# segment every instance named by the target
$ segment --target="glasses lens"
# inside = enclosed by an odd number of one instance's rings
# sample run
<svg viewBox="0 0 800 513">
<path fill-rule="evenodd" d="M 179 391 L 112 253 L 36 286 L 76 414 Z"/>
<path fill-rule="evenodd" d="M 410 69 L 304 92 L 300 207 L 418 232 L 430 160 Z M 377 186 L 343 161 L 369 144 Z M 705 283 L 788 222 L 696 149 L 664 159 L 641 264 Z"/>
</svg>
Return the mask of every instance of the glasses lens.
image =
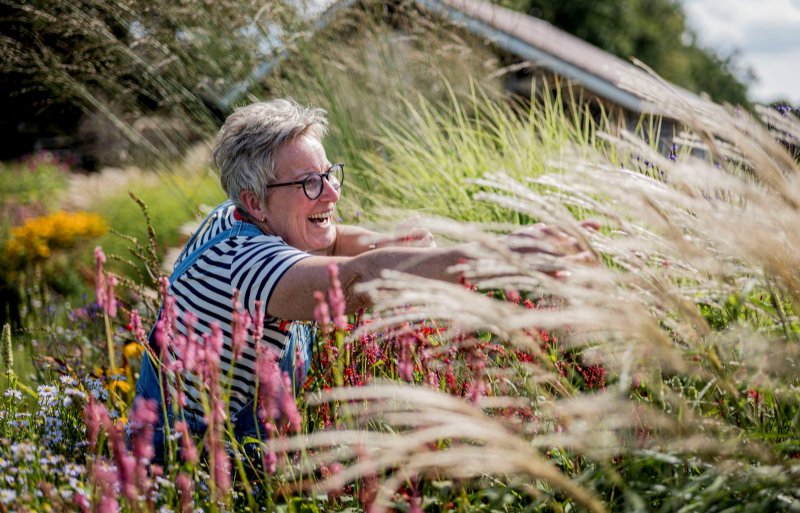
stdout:
<svg viewBox="0 0 800 513">
<path fill-rule="evenodd" d="M 326 178 L 334 190 L 339 190 L 344 178 L 343 164 L 334 164 L 326 173 L 320 174 L 313 174 L 308 176 L 303 182 L 303 186 L 304 192 L 308 198 L 313 200 L 317 198 L 321 195 L 323 188 L 323 177 L 327 177 Z"/>
<path fill-rule="evenodd" d="M 307 177 L 303 182 L 303 188 L 306 195 L 309 199 L 315 199 L 321 195 L 323 187 L 322 175 L 318 174 L 312 174 Z"/>
<path fill-rule="evenodd" d="M 331 185 L 334 189 L 339 190 L 343 182 L 344 177 L 343 164 L 336 164 L 330 168 L 328 172 L 328 180 Z"/>
</svg>

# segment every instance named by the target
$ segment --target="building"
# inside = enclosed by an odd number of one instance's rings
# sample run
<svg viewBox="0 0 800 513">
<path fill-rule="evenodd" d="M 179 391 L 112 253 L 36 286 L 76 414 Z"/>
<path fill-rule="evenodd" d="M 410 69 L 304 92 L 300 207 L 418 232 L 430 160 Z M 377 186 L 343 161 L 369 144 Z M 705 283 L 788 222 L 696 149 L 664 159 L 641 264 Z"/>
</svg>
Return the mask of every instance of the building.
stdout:
<svg viewBox="0 0 800 513">
<path fill-rule="evenodd" d="M 570 87 L 572 97 L 588 103 L 595 113 L 602 112 L 617 123 L 632 128 L 642 115 L 666 116 L 656 106 L 641 94 L 634 92 L 622 83 L 644 83 L 655 79 L 644 69 L 586 42 L 538 18 L 502 7 L 485 0 L 405 0 L 487 42 L 507 61 L 517 61 L 516 72 L 507 75 L 505 86 L 510 92 L 530 99 L 532 84 L 557 84 Z M 280 51 L 275 58 L 256 69 L 247 80 L 237 83 L 220 97 L 222 110 L 226 110 L 254 84 L 270 72 L 285 53 Z M 354 4 L 354 0 L 322 1 L 314 3 L 314 28 L 321 28 Z M 670 88 L 691 103 L 697 97 L 692 93 L 671 84 Z M 662 120 L 662 134 L 671 134 L 672 121 L 666 118 Z"/>
</svg>

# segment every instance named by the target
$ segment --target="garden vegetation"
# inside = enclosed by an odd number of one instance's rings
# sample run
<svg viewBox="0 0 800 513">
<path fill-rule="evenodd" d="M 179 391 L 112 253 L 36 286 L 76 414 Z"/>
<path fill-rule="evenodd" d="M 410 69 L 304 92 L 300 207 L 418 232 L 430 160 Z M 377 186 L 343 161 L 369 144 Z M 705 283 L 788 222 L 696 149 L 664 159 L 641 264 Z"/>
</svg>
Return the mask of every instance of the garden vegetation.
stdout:
<svg viewBox="0 0 800 513">
<path fill-rule="evenodd" d="M 800 251 L 800 167 L 793 152 L 800 143 L 800 123 L 794 112 L 758 109 L 758 115 L 680 94 L 655 77 L 644 82 L 621 74 L 620 81 L 684 127 L 671 148 L 659 148 L 658 119 L 643 119 L 637 132 L 625 132 L 570 101 L 570 89 L 544 89 L 527 104 L 503 99 L 479 50 L 452 44 L 461 36 L 413 27 L 405 53 L 377 26 L 359 29 L 351 47 L 327 64 L 299 43 L 290 65 L 265 83 L 272 95 L 287 93 L 330 110 L 333 128 L 328 151 L 353 162 L 355 178 L 344 186 L 341 216 L 348 221 L 391 229 L 406 220 L 433 230 L 439 244 L 467 243 L 471 258 L 458 264 L 461 284 L 423 280 L 392 271 L 364 287 L 377 306 L 346 318 L 335 266 L 330 269 L 330 289 L 314 293 L 319 331 L 311 374 L 297 397 L 290 394 L 296 377 L 280 373 L 270 351 L 258 347 L 258 414 L 268 440 L 234 439 L 218 339 L 176 334 L 161 265 L 166 246 L 180 245 L 179 225 L 218 196 L 207 166 L 160 168 L 147 179 L 125 181 L 137 202 L 118 192 L 69 210 L 64 195 L 72 179 L 52 155 L 0 169 L 3 209 L 1 251 L 5 308 L 0 389 L 0 511 L 152 512 L 273 511 L 788 511 L 800 509 L 800 326 L 798 318 Z M 157 414 L 153 403 L 133 401 L 133 386 L 142 358 L 151 358 L 158 366 L 167 404 L 180 404 L 182 375 L 199 377 L 210 429 L 196 437 L 179 421 L 170 434 L 165 463 L 153 464 L 152 431 Z M 561 258 L 547 240 L 506 236 L 536 221 L 560 228 L 590 250 L 591 258 Z M 237 344 L 259 344 L 261 319 L 250 319 L 232 297 Z M 96 246 L 101 230 L 122 230 L 131 254 Z M 459 52 L 434 80 L 424 80 L 436 53 Z M 160 302 L 159 346 L 146 343 Z M 359 55 L 372 55 L 374 68 L 364 68 Z M 390 70 L 406 65 L 402 83 Z M 398 85 L 388 94 L 383 78 Z"/>
</svg>

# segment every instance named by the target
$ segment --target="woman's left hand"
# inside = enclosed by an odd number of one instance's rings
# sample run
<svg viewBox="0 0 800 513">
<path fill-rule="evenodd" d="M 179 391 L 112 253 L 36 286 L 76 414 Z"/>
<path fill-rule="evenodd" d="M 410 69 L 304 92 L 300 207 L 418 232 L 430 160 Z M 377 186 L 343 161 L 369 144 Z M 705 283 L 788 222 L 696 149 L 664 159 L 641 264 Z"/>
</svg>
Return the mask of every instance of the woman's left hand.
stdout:
<svg viewBox="0 0 800 513">
<path fill-rule="evenodd" d="M 437 247 L 432 233 L 428 229 L 416 227 L 411 228 L 395 235 L 384 238 L 374 243 L 372 249 L 376 249 L 388 247 L 395 247 L 402 246 L 415 247 L 432 248 Z"/>
</svg>

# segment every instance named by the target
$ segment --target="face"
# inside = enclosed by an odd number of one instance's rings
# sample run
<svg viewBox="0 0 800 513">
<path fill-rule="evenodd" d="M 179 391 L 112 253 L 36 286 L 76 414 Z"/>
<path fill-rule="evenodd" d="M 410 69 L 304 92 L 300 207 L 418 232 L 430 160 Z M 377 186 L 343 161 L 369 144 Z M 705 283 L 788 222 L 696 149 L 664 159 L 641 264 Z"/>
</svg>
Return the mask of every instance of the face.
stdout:
<svg viewBox="0 0 800 513">
<path fill-rule="evenodd" d="M 304 251 L 322 250 L 333 245 L 336 235 L 333 219 L 336 204 L 340 197 L 340 192 L 334 189 L 324 178 L 322 194 L 314 200 L 310 200 L 303 191 L 302 186 L 277 187 L 268 191 L 266 206 L 266 223 L 269 233 L 281 236 L 289 245 Z M 302 180 L 311 174 L 321 174 L 331 166 L 321 142 L 311 136 L 303 135 L 284 145 L 278 152 L 275 159 L 276 183 L 290 182 Z"/>
</svg>

